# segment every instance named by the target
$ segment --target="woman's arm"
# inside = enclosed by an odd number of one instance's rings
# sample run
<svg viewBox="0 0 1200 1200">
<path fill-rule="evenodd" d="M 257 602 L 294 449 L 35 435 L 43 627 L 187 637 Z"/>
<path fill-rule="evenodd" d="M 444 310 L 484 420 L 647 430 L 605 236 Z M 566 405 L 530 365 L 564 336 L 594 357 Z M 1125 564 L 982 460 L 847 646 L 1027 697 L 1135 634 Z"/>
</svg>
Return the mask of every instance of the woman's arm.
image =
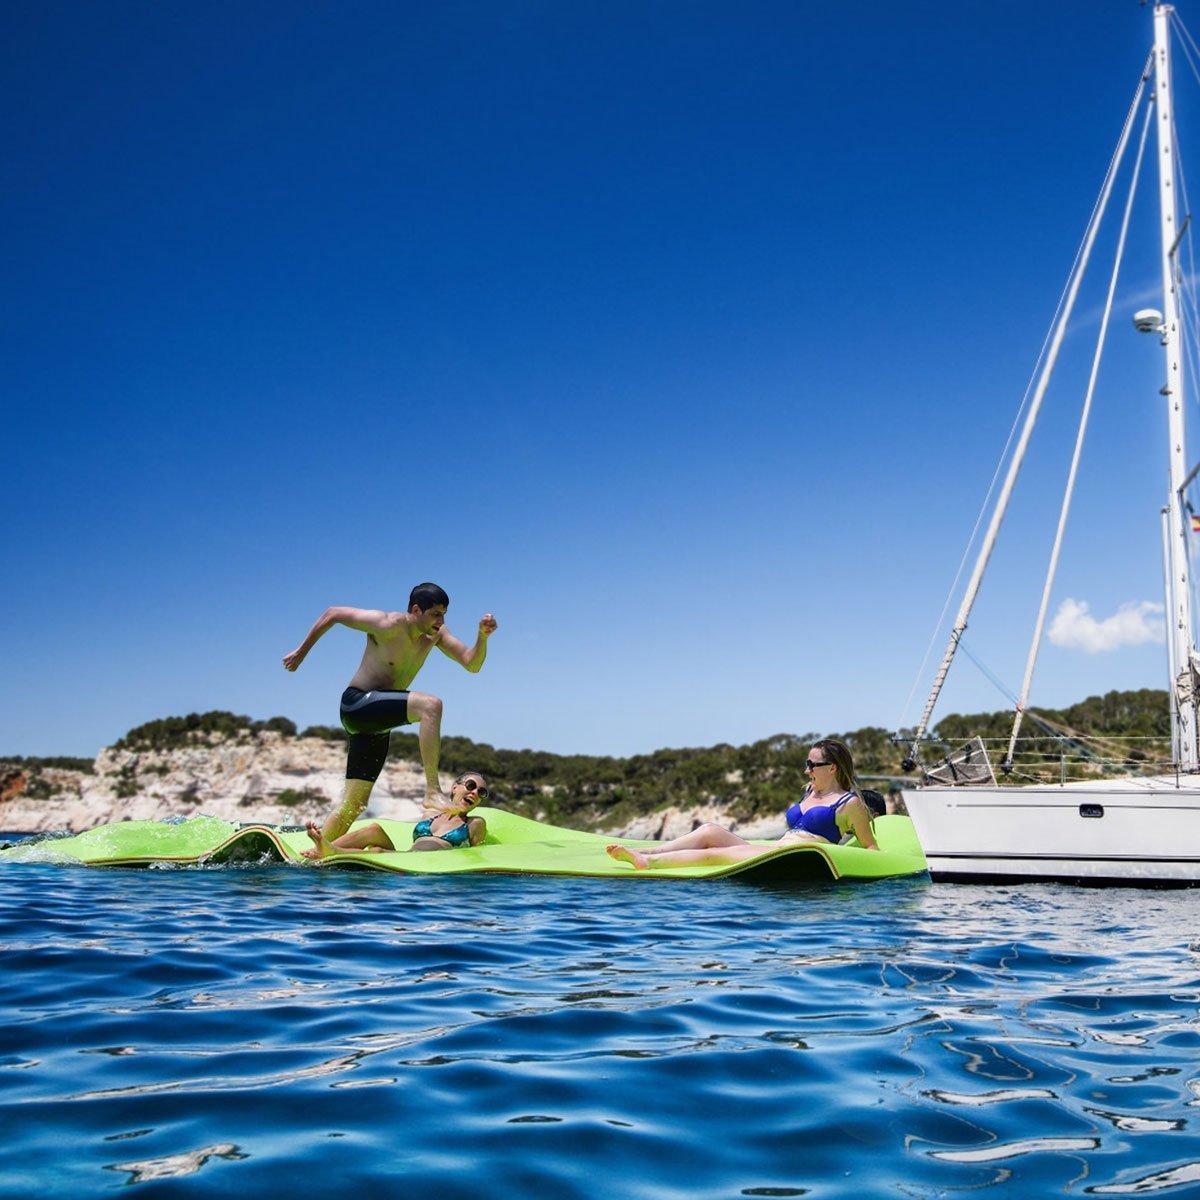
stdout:
<svg viewBox="0 0 1200 1200">
<path fill-rule="evenodd" d="M 863 800 L 856 794 L 845 806 L 844 812 L 851 831 L 862 848 L 873 850 L 879 850 L 878 845 L 874 837 L 871 821 L 871 813 Z"/>
</svg>

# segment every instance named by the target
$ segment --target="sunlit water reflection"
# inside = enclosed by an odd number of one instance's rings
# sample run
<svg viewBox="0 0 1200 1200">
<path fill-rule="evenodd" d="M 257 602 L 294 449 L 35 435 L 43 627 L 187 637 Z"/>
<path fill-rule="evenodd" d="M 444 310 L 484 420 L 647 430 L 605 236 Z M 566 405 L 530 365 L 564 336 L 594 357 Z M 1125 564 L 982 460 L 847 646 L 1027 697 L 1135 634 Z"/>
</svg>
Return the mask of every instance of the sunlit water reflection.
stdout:
<svg viewBox="0 0 1200 1200">
<path fill-rule="evenodd" d="M 421 878 L 289 868 L 118 871 L 15 863 L 0 869 L 0 1124 L 5 1134 L 0 1194 L 87 1197 L 133 1185 L 139 1195 L 290 1196 L 299 1190 L 368 1196 L 782 1196 L 1127 1195 L 1200 1196 L 1200 976 L 1195 893 L 937 886 L 920 879 L 782 890 L 724 881 Z"/>
</svg>

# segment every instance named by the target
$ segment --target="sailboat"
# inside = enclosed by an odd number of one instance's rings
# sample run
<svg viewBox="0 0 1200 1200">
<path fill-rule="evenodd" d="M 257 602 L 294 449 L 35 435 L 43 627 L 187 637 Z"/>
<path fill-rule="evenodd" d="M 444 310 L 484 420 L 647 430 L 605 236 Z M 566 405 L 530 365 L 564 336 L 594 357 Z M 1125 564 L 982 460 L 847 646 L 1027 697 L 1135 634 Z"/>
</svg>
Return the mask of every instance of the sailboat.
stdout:
<svg viewBox="0 0 1200 1200">
<path fill-rule="evenodd" d="M 1189 540 L 1193 524 L 1186 493 L 1200 466 L 1189 472 L 1185 451 L 1185 334 L 1194 333 L 1182 297 L 1187 276 L 1180 262 L 1188 221 L 1181 226 L 1175 200 L 1181 193 L 1171 74 L 1171 35 L 1177 22 L 1173 6 L 1159 3 L 1153 9 L 1154 43 L 1065 296 L 1021 430 L 1012 450 L 948 643 L 918 726 L 896 737 L 906 749 L 905 768 L 919 773 L 902 794 L 935 881 L 1004 883 L 1045 880 L 1090 885 L 1191 886 L 1200 884 L 1200 748 L 1197 743 L 1197 703 L 1200 699 L 1200 659 L 1195 648 Z M 1170 756 L 1145 775 L 1131 773 L 1128 756 L 1094 757 L 1080 768 L 1068 769 L 1065 753 L 1057 765 L 1045 751 L 1048 737 L 1064 747 L 1078 743 L 1067 730 L 1045 730 L 1040 741 L 1042 777 L 1026 783 L 1014 769 L 1055 572 L 1116 281 L 1114 270 L 1037 622 L 1007 748 L 990 750 L 981 737 L 934 755 L 931 716 L 964 635 L 1064 337 L 1120 162 L 1136 139 L 1140 118 L 1141 142 L 1136 154 L 1139 167 L 1148 141 L 1157 143 L 1162 311 L 1143 309 L 1133 316 L 1136 328 L 1159 337 L 1163 351 L 1160 393 L 1167 410 L 1168 463 L 1159 522 L 1162 537 L 1171 738 Z M 1118 264 L 1133 207 L 1131 191 L 1118 241 Z"/>
</svg>

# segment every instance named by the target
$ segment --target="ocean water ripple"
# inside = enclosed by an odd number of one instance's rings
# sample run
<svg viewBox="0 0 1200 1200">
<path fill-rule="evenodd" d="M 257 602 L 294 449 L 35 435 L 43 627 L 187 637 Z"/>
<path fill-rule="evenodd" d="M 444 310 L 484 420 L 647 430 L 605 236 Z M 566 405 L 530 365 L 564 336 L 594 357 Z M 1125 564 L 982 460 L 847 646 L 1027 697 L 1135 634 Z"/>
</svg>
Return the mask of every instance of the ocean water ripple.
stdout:
<svg viewBox="0 0 1200 1200">
<path fill-rule="evenodd" d="M 262 866 L 217 870 L 91 870 L 28 862 L 1 868 L 0 1113 L 9 1153 L 0 1159 L 0 1195 L 86 1198 L 133 1186 L 141 1196 L 288 1196 L 319 1171 L 321 1188 L 363 1196 L 689 1196 L 943 1197 L 961 1194 L 1200 1197 L 1200 955 L 1193 893 L 935 886 L 921 880 L 785 889 L 735 883 L 492 878 L 423 879 Z"/>
</svg>

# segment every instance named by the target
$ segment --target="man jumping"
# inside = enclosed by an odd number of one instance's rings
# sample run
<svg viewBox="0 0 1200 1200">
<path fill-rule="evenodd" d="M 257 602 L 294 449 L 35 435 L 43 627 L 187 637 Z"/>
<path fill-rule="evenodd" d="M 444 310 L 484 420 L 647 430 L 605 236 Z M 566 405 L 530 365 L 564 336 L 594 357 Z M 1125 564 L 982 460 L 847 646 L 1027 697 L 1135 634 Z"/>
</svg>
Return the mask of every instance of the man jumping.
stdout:
<svg viewBox="0 0 1200 1200">
<path fill-rule="evenodd" d="M 318 618 L 301 644 L 281 660 L 286 670 L 295 671 L 321 636 L 338 623 L 367 634 L 362 662 L 342 697 L 339 715 L 348 736 L 346 779 L 342 806 L 328 817 L 322 831 L 330 841 L 344 834 L 365 809 L 373 787 L 386 761 L 391 729 L 418 722 L 418 740 L 426 782 L 426 806 L 441 807 L 445 802 L 438 779 L 442 701 L 436 696 L 407 690 L 434 646 L 472 673 L 478 672 L 486 658 L 488 639 L 498 626 L 490 612 L 480 619 L 475 646 L 467 647 L 443 626 L 450 599 L 440 586 L 423 582 L 411 591 L 407 612 L 394 612 L 331 606 Z"/>
</svg>

